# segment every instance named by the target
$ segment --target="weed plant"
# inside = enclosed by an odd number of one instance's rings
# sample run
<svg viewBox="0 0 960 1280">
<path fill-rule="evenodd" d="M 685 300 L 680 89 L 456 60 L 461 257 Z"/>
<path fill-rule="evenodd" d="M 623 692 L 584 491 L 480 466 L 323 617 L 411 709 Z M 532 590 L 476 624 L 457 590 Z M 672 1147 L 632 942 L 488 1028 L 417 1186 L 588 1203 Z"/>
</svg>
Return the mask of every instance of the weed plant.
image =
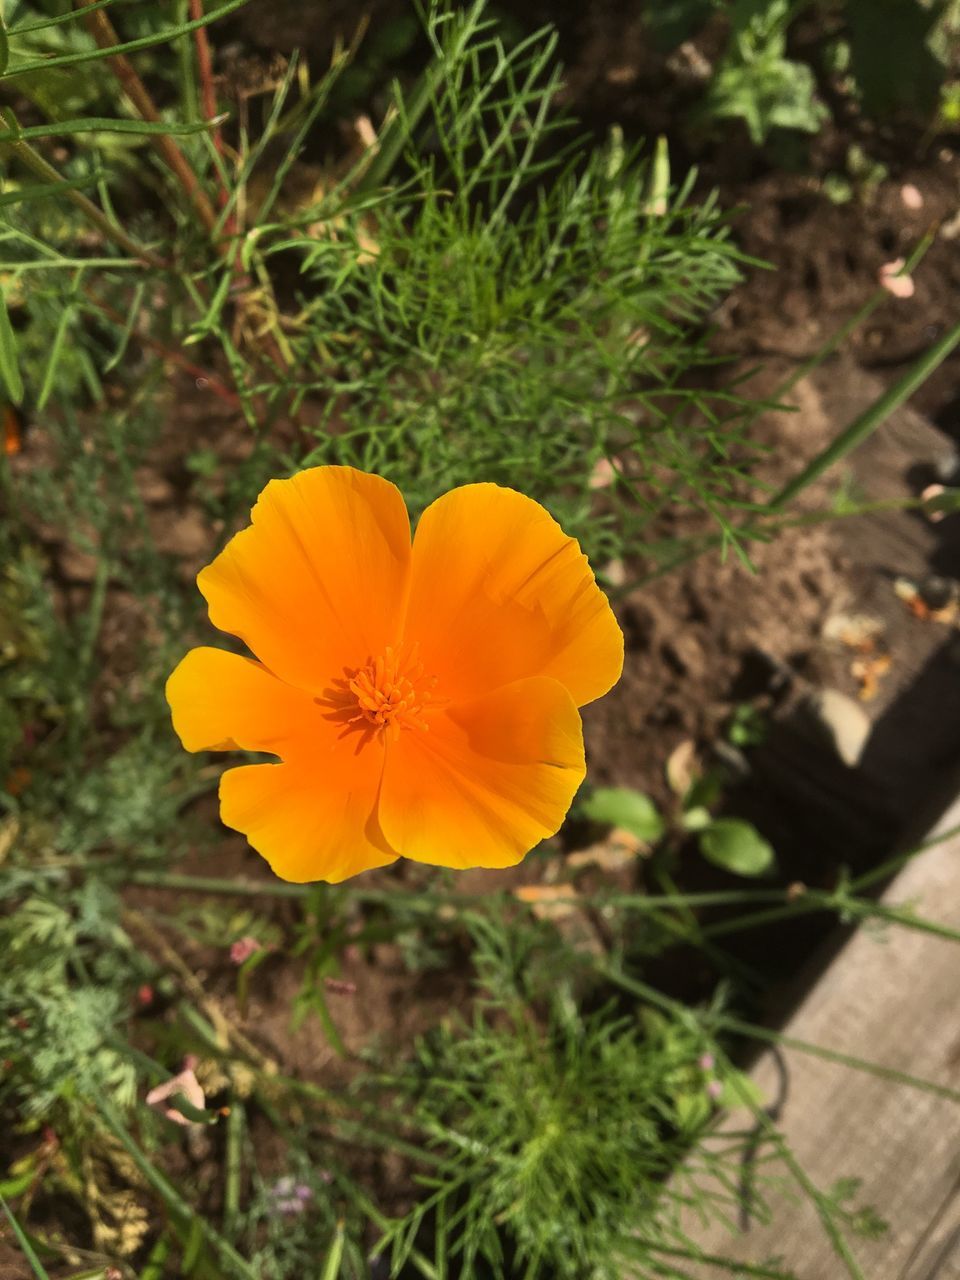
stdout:
<svg viewBox="0 0 960 1280">
<path fill-rule="evenodd" d="M 0 352 L 7 452 L 0 460 L 0 1101 L 0 1208 L 33 1275 L 361 1280 L 376 1276 L 686 1276 L 697 1258 L 682 1211 L 735 1214 L 743 1138 L 707 1147 L 721 1101 L 759 1102 L 725 1055 L 728 1038 L 756 1033 L 733 1015 L 740 993 L 727 986 L 703 1007 L 685 1007 L 644 982 L 645 967 L 679 939 L 701 944 L 696 910 L 740 902 L 746 914 L 815 909 L 861 919 L 874 910 L 857 885 L 798 904 L 772 888 L 693 896 L 603 889 L 577 898 L 576 931 L 499 893 L 466 898 L 442 875 L 325 889 L 175 871 L 216 840 L 204 798 L 217 778 L 176 746 L 161 693 L 164 677 L 201 628 L 192 573 L 243 519 L 265 479 L 316 462 L 349 463 L 395 479 L 417 510 L 455 484 L 491 479 L 541 498 L 599 561 L 683 558 L 716 541 L 741 544 L 775 526 L 790 495 L 849 448 L 960 339 L 953 330 L 867 420 L 857 422 L 762 513 L 745 499 L 758 406 L 722 384 L 703 331 L 743 267 L 717 204 L 671 173 L 665 145 L 635 151 L 616 132 L 595 147 L 555 107 L 560 75 L 549 30 L 504 44 L 482 4 L 434 7 L 421 15 L 428 57 L 419 78 L 395 86 L 377 129 L 355 118 L 352 143 L 339 144 L 332 103 L 365 46 L 339 47 L 321 73 L 298 58 L 224 80 L 225 120 L 211 107 L 210 37 L 243 0 L 67 4 L 38 0 L 7 5 L 0 52 L 3 103 Z M 410 982 L 461 979 L 448 1015 L 426 1029 L 404 1060 L 388 1040 L 347 1048 L 333 997 L 345 948 L 398 955 Z M 283 1000 L 290 1030 L 311 1018 L 344 1068 L 335 1089 L 292 1067 L 246 1015 L 249 1004 Z M 192 1071 L 208 1105 L 169 1100 L 182 1125 L 144 1104 L 148 1090 Z M 878 1224 L 824 1191 L 816 1206 L 838 1239 Z M 693 547 L 664 535 L 663 523 L 691 516 L 711 522 Z M 790 1167 L 780 1135 L 768 1130 L 757 1164 Z M 232 968 L 196 958 L 255 938 Z M 168 530 L 187 514 L 202 546 L 170 544 Z M 599 496 L 590 479 L 604 459 L 614 480 Z M 837 1263 L 860 1275 L 845 1244 Z"/>
</svg>

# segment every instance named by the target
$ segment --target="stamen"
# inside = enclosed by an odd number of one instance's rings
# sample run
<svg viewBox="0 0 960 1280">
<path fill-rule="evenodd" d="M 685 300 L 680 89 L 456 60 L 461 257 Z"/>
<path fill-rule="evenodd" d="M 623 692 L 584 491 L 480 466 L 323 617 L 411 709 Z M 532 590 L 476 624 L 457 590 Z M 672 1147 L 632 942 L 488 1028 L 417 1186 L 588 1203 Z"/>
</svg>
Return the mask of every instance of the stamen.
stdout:
<svg viewBox="0 0 960 1280">
<path fill-rule="evenodd" d="M 428 730 L 429 726 L 424 714 L 440 704 L 432 695 L 437 678 L 425 676 L 418 654 L 418 646 L 414 645 L 406 655 L 389 646 L 377 660 L 369 660 L 364 667 L 347 673 L 347 687 L 356 700 L 356 713 L 349 718 L 348 722 L 389 732 L 391 739 L 396 741 L 402 729 Z"/>
</svg>

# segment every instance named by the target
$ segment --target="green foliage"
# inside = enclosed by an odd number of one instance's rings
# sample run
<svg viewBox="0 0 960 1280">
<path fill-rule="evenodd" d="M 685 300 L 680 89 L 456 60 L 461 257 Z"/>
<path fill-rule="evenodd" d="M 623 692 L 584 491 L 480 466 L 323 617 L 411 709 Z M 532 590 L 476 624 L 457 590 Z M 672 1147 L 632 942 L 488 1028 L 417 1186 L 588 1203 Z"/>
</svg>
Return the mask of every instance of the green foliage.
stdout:
<svg viewBox="0 0 960 1280">
<path fill-rule="evenodd" d="M 136 258 L 96 270 L 96 287 L 77 245 L 90 234 L 78 209 L 67 206 L 52 225 L 44 202 L 23 204 L 11 211 L 7 236 L 8 290 L 22 312 L 21 359 L 43 350 L 42 398 L 52 405 L 85 393 L 99 400 L 105 366 L 115 365 L 144 330 L 146 289 L 165 304 L 150 310 L 147 337 L 161 345 L 219 346 L 250 422 L 304 413 L 314 440 L 284 460 L 288 470 L 313 462 L 340 462 L 378 471 L 401 484 L 415 512 L 451 485 L 485 479 L 516 486 L 547 502 L 592 554 L 608 557 L 639 549 L 648 522 L 669 501 L 723 515 L 750 456 L 735 395 L 698 390 L 691 373 L 710 359 L 695 328 L 738 279 L 738 258 L 714 203 L 691 204 L 689 180 L 671 195 L 643 161 L 615 135 L 606 149 L 572 152 L 577 136 L 553 104 L 560 78 L 546 31 L 507 49 L 478 3 L 465 10 L 436 10 L 428 22 L 436 57 L 417 86 L 398 96 L 375 157 L 367 154 L 345 178 L 320 181 L 308 197 L 294 196 L 296 151 L 347 67 L 346 58 L 296 102 L 292 75 L 275 92 L 258 139 L 241 138 L 237 172 L 220 225 L 240 207 L 248 211 L 242 265 L 259 286 L 237 295 L 234 257 L 211 258 L 169 177 L 156 174 L 145 139 L 126 139 L 153 183 L 164 184 L 183 237 L 175 269 L 159 276 Z M 589 464 L 616 454 L 627 460 L 600 516 L 589 484 Z M 100 136 L 97 151 L 78 152 L 63 176 L 74 181 L 95 166 L 112 180 L 123 172 Z M 144 249 L 167 231 L 152 199 L 129 229 Z M 205 147 L 185 137 L 180 145 L 208 182 L 225 180 Z M 277 346 L 279 365 L 267 373 L 253 328 Z M 274 173 L 263 158 L 277 146 L 288 152 Z M 40 289 L 18 292 L 27 271 L 37 271 Z M 245 479 L 244 499 L 254 498 L 253 476 Z"/>
<path fill-rule="evenodd" d="M 652 800 L 641 793 L 625 788 L 600 788 L 592 793 L 582 807 L 585 816 L 595 821 L 606 823 L 626 829 L 639 839 L 646 841 L 655 841 L 661 837 L 664 831 L 664 822 Z"/>
<path fill-rule="evenodd" d="M 654 40 L 665 52 L 699 35 L 722 15 L 730 29 L 726 46 L 706 84 L 703 98 L 694 111 L 694 122 L 701 125 L 732 118 L 743 120 L 753 144 L 764 144 L 775 129 L 815 134 L 831 114 L 818 95 L 817 73 L 825 70 L 841 91 L 856 98 L 870 118 L 885 119 L 900 111 L 931 120 L 951 61 L 957 23 L 948 0 L 806 0 L 653 0 L 645 18 Z M 833 33 L 821 67 L 788 56 L 788 38 L 801 18 Z M 841 191 L 835 176 L 831 184 L 835 194 Z"/>
<path fill-rule="evenodd" d="M 734 0 L 730 10 L 731 42 L 710 84 L 701 112 L 709 119 L 741 118 L 745 123 L 754 144 L 763 143 L 772 129 L 782 129 L 816 133 L 829 113 L 817 99 L 815 78 L 809 66 L 786 57 L 786 29 L 791 16 L 790 0 Z"/>
<path fill-rule="evenodd" d="M 750 703 L 741 703 L 735 708 L 727 729 L 727 737 L 730 743 L 737 747 L 746 749 L 761 745 L 767 736 L 768 726 L 767 719 L 759 709 Z"/>
<path fill-rule="evenodd" d="M 831 1208 L 853 1233 L 864 1239 L 877 1240 L 888 1232 L 889 1225 L 872 1206 L 854 1206 L 850 1203 L 860 1192 L 862 1181 L 859 1177 L 845 1177 L 836 1181 L 827 1193 L 827 1200 Z"/>
<path fill-rule="evenodd" d="M 354 1210 L 346 1223 L 337 1187 L 340 1174 L 311 1161 L 306 1152 L 293 1149 L 287 1172 L 270 1180 L 258 1177 L 240 1225 L 241 1237 L 249 1241 L 247 1255 L 256 1275 L 263 1280 L 291 1280 L 295 1277 L 316 1275 L 321 1280 L 367 1280 L 369 1273 L 366 1252 L 362 1246 L 363 1220 Z M 338 1270 L 328 1271 L 330 1257 L 337 1259 Z M 299 1212 L 293 1207 L 299 1199 L 303 1207 Z"/>
<path fill-rule="evenodd" d="M 480 1013 L 468 1027 L 443 1033 L 420 1046 L 418 1076 L 406 1086 L 417 1097 L 417 1120 L 446 1152 L 442 1164 L 424 1180 L 427 1194 L 407 1218 L 391 1225 L 379 1247 L 392 1246 L 393 1270 L 409 1257 L 422 1224 L 432 1217 L 436 1257 L 474 1276 L 481 1258 L 494 1276 L 620 1276 L 620 1245 L 625 1233 L 644 1231 L 656 1217 L 665 1177 L 682 1146 L 709 1117 L 710 1106 L 694 1110 L 687 1101 L 704 1089 L 695 1035 L 679 1025 L 663 1025 L 645 1036 L 628 1020 L 614 1019 L 606 1008 L 583 1019 L 553 1007 L 545 1027 L 537 1026 L 515 1009 L 495 1021 Z"/>
<path fill-rule="evenodd" d="M 738 875 L 749 876 L 763 875 L 774 863 L 774 852 L 769 843 L 760 836 L 753 825 L 743 820 L 728 818 L 719 818 L 710 822 L 699 835 L 700 848 L 706 858 L 717 865 Z"/>
<path fill-rule="evenodd" d="M 0 939 L 9 975 L 17 975 L 0 990 L 0 1057 L 7 1065 L 0 1083 L 0 1110 L 12 1107 L 27 1132 L 46 1122 L 63 1126 L 66 1132 L 81 1133 L 90 1128 L 87 1100 L 103 1094 L 125 1108 L 133 1102 L 135 1074 L 131 1061 L 117 1042 L 117 1031 L 125 1015 L 121 993 L 142 971 L 142 962 L 119 926 L 119 905 L 114 894 L 101 882 L 91 880 L 77 893 L 66 898 L 53 887 L 22 898 L 15 913 L 0 915 Z"/>
<path fill-rule="evenodd" d="M 714 817 L 711 810 L 721 802 L 727 783 L 727 774 L 718 768 L 698 773 L 690 766 L 678 766 L 676 755 L 667 766 L 668 781 L 677 798 L 673 813 L 662 815 L 648 795 L 626 788 L 601 788 L 592 792 L 579 808 L 585 817 L 625 829 L 642 841 L 661 846 L 659 852 L 669 858 L 687 833 L 694 835 L 705 859 L 738 876 L 759 876 L 769 871 L 776 861 L 773 849 L 750 822 L 733 817 Z M 733 725 L 744 746 L 754 742 L 756 730 L 752 723 L 739 719 Z"/>
</svg>

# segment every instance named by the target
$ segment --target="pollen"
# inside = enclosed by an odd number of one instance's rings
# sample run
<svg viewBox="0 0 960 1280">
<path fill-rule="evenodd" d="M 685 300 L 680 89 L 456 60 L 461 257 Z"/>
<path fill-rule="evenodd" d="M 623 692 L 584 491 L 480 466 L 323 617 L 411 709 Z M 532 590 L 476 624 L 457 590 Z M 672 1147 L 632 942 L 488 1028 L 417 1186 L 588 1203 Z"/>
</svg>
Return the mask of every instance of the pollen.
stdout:
<svg viewBox="0 0 960 1280">
<path fill-rule="evenodd" d="M 385 730 L 393 740 L 398 738 L 401 730 L 410 729 L 428 730 L 429 726 L 424 715 L 430 708 L 439 705 L 432 693 L 437 679 L 426 676 L 415 645 L 407 655 L 389 646 L 383 655 L 348 675 L 348 689 L 356 700 L 356 713 L 351 718 L 351 723 L 367 724 L 378 730 Z"/>
</svg>

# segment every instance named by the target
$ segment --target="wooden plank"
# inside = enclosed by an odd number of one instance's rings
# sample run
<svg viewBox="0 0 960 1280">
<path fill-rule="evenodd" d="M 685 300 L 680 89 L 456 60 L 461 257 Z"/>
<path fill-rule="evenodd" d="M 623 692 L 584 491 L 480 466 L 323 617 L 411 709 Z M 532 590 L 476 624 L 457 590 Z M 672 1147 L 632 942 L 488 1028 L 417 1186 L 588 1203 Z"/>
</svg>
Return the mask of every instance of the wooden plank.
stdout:
<svg viewBox="0 0 960 1280">
<path fill-rule="evenodd" d="M 774 1099 L 787 1081 L 779 1125 L 791 1150 L 816 1187 L 825 1193 L 840 1178 L 861 1178 L 855 1204 L 872 1206 L 890 1227 L 878 1240 L 853 1239 L 853 1251 L 868 1280 L 960 1280 L 960 1106 L 949 1100 L 829 1062 L 792 1048 L 761 1054 L 750 1074 L 767 1100 Z M 784 1034 L 960 1090 L 960 945 L 932 935 L 894 925 L 881 931 L 863 926 L 851 938 L 784 1027 Z M 755 1222 L 735 1237 L 722 1224 L 683 1223 L 688 1236 L 707 1253 L 758 1264 L 771 1257 L 800 1280 L 832 1280 L 845 1274 L 808 1199 L 795 1189 L 787 1196 L 778 1186 L 764 1195 L 773 1212 L 770 1224 Z M 960 836 L 952 836 L 916 857 L 885 892 L 881 901 L 889 905 L 910 905 L 922 916 L 960 929 Z M 725 1117 L 720 1132 L 751 1129 L 752 1117 L 746 1110 Z M 959 799 L 936 826 L 941 833 L 960 823 Z M 704 1263 L 703 1277 L 715 1272 Z"/>
</svg>

